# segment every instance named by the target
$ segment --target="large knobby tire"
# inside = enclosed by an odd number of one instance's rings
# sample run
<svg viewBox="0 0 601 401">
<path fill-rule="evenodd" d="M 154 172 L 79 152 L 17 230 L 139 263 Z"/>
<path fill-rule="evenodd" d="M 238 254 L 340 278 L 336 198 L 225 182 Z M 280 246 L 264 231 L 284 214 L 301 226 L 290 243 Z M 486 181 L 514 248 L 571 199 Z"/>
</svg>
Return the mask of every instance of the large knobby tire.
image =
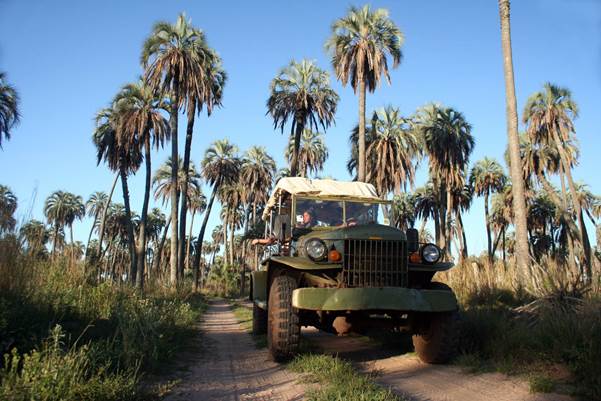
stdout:
<svg viewBox="0 0 601 401">
<path fill-rule="evenodd" d="M 291 277 L 283 275 L 275 278 L 272 283 L 270 289 L 268 307 L 268 345 L 272 358 L 276 361 L 280 362 L 288 360 L 297 353 L 299 345 L 300 335 L 300 329 L 299 318 L 297 313 L 292 306 L 292 292 L 298 287 L 295 279 Z"/>
<path fill-rule="evenodd" d="M 448 362 L 456 353 L 457 345 L 458 311 L 438 313 L 423 313 L 418 316 L 417 329 L 412 338 L 415 351 L 421 361 L 431 364 L 440 364 Z M 444 284 L 433 282 L 429 287 L 430 289 L 445 290 L 452 291 L 449 287 Z"/>
<path fill-rule="evenodd" d="M 267 330 L 267 311 L 261 308 L 255 303 L 253 301 L 253 312 L 252 329 L 252 333 L 256 335 L 266 334 Z"/>
</svg>

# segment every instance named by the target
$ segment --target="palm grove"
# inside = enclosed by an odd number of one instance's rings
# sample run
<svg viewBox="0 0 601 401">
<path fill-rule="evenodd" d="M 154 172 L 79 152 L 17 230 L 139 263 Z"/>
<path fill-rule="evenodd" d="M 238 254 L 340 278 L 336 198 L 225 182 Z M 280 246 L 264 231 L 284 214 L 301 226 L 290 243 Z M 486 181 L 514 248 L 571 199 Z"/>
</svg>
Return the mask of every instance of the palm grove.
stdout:
<svg viewBox="0 0 601 401">
<path fill-rule="evenodd" d="M 282 68 L 270 84 L 266 107 L 275 129 L 290 135 L 285 157 L 290 165 L 277 171 L 275 160 L 264 147 L 254 146 L 241 153 L 236 145 L 225 139 L 214 141 L 195 165 L 192 141 L 196 118 L 206 111 L 208 116 L 222 104 L 227 75 L 217 52 L 209 46 L 205 34 L 181 14 L 174 23 L 157 22 L 141 48 L 141 78 L 121 88 L 108 105 L 96 113 L 93 139 L 98 164 L 105 166 L 115 174 L 107 194 L 99 190 L 86 199 L 63 190 L 52 193 L 44 203 L 45 222 L 32 220 L 16 226 L 17 199 L 8 187 L 0 185 L 0 235 L 20 240 L 23 252 L 46 258 L 64 257 L 72 264 L 80 263 L 96 279 L 128 281 L 142 288 L 146 279 L 166 280 L 174 286 L 190 273 L 196 289 L 206 279 L 244 287 L 244 271 L 256 265 L 259 250 L 251 247 L 249 239 L 262 235 L 261 213 L 273 184 L 282 176 L 320 176 L 328 154 L 323 135 L 334 124 L 339 97 L 330 84 L 330 74 L 311 60 L 294 60 Z M 364 99 L 385 81 L 391 84 L 390 69 L 401 64 L 403 35 L 384 9 L 351 8 L 346 16 L 334 22 L 325 46 L 330 56 L 335 77 L 344 85 L 350 84 L 358 98 L 358 123 L 349 135 L 350 151 L 347 169 L 358 180 L 372 183 L 382 197 L 393 196 L 393 224 L 402 229 L 418 225 L 423 239 L 438 243 L 450 260 L 455 256 L 460 262 L 468 257 L 467 229 L 462 218 L 479 196 L 484 203 L 487 246 L 484 257 L 491 265 L 499 255 L 503 261 L 514 260 L 522 275 L 527 275 L 533 263 L 554 260 L 590 283 L 599 268 L 601 199 L 571 175 L 579 154 L 574 123 L 579 109 L 569 90 L 548 82 L 529 98 L 521 115 L 524 131 L 519 135 L 510 54 L 508 1 L 500 1 L 508 106 L 509 143 L 505 162 L 512 167 L 509 177 L 500 162 L 492 158 L 471 162 L 475 141 L 469 120 L 459 109 L 431 102 L 407 116 L 390 104 L 367 113 Z M 19 97 L 4 75 L 0 73 L 0 147 L 19 121 Z M 133 210 L 129 194 L 128 178 L 137 173 L 145 175 L 143 199 L 139 214 Z M 72 226 L 87 216 L 94 222 L 85 245 L 73 239 Z M 208 219 L 217 200 L 221 205 L 221 224 L 207 234 Z M 171 145 L 171 156 L 157 168 L 152 163 L 153 151 Z M 430 176 L 422 186 L 416 186 L 415 172 L 423 162 Z M 596 248 L 587 231 L 587 219 L 597 228 Z M 151 195 L 170 211 L 149 207 Z M 112 196 L 118 183 L 121 187 L 122 204 Z M 185 114 L 186 129 L 178 127 L 179 114 Z M 183 156 L 179 152 L 179 135 L 184 135 Z M 202 194 L 203 182 L 210 188 L 210 194 Z M 525 205 L 525 215 L 520 214 L 520 201 Z"/>
</svg>

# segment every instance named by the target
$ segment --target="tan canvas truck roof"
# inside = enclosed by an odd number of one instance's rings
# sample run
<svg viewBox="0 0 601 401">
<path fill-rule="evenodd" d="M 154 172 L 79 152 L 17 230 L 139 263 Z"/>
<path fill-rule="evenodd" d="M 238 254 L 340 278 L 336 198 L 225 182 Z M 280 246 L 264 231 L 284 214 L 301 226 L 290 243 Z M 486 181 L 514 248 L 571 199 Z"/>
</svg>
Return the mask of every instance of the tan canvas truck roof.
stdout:
<svg viewBox="0 0 601 401">
<path fill-rule="evenodd" d="M 266 221 L 272 208 L 277 205 L 278 199 L 283 193 L 287 193 L 298 196 L 305 196 L 320 197 L 332 199 L 366 201 L 380 201 L 382 200 L 377 194 L 375 187 L 371 184 L 361 182 L 339 181 L 328 179 L 309 179 L 301 177 L 287 177 L 279 180 L 272 194 L 267 203 L 264 211 L 262 217 Z"/>
</svg>

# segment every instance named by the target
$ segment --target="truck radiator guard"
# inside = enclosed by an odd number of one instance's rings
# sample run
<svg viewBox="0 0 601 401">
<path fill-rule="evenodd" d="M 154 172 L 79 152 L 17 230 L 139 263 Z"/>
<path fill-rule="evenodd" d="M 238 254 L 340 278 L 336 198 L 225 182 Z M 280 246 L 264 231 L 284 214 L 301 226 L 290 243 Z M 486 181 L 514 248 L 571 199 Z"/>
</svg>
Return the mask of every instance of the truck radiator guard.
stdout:
<svg viewBox="0 0 601 401">
<path fill-rule="evenodd" d="M 392 240 L 381 240 L 347 239 L 344 244 L 343 265 L 343 279 L 347 287 L 408 287 L 408 265 L 406 241 Z"/>
</svg>

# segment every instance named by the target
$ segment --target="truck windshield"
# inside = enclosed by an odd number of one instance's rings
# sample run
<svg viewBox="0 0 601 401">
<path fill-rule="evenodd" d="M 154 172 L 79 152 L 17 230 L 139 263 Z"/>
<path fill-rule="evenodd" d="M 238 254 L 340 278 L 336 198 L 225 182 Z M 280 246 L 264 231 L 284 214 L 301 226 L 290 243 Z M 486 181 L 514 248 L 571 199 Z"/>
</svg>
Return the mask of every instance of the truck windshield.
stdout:
<svg viewBox="0 0 601 401">
<path fill-rule="evenodd" d="M 379 204 L 375 203 L 366 203 L 347 201 L 336 201 L 299 198 L 296 200 L 295 225 L 296 228 L 329 227 L 335 227 L 350 226 L 366 224 L 382 223 L 379 217 Z"/>
</svg>

